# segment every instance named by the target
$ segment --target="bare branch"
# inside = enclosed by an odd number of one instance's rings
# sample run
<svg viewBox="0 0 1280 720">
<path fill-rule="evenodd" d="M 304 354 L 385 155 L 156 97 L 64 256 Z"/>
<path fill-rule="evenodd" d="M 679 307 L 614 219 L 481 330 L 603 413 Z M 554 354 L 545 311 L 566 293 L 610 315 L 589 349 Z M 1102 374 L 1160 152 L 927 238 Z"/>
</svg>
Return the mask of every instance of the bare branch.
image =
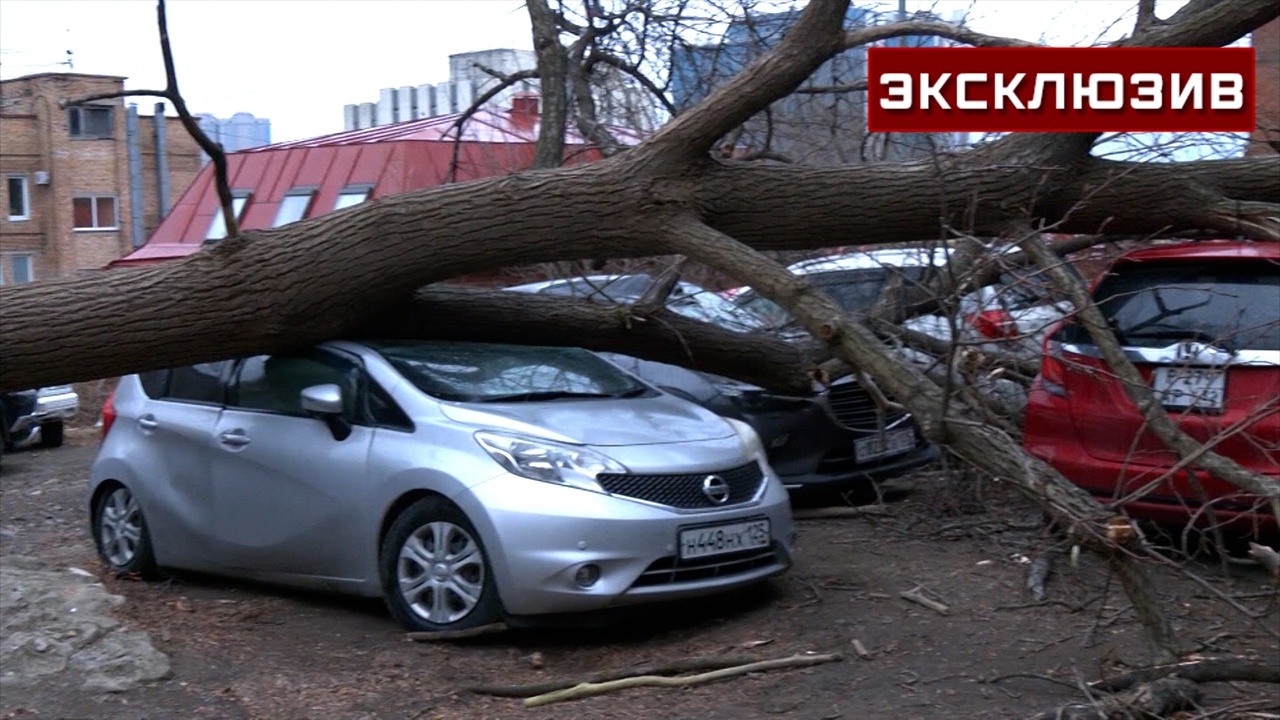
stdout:
<svg viewBox="0 0 1280 720">
<path fill-rule="evenodd" d="M 678 114 L 678 110 L 671 102 L 663 91 L 646 75 L 642 72 L 635 65 L 628 63 L 613 55 L 597 48 L 594 48 L 587 60 L 586 69 L 588 74 L 595 63 L 604 63 L 616 68 L 633 78 L 643 87 L 653 95 L 673 117 Z"/>
<path fill-rule="evenodd" d="M 978 47 L 1041 47 L 1041 45 L 1019 39 L 994 36 L 976 32 L 964 27 L 941 22 L 921 21 L 906 21 L 862 28 L 845 33 L 843 40 L 843 49 L 865 45 L 893 38 L 915 36 L 936 36 Z"/>
<path fill-rule="evenodd" d="M 167 85 L 164 90 L 138 90 L 93 94 L 59 102 L 62 107 L 75 106 L 104 99 L 139 96 L 162 97 L 173 104 L 184 127 L 214 164 L 216 188 L 226 228 L 226 239 L 234 239 L 239 237 L 238 219 L 233 210 L 233 198 L 230 190 L 226 155 L 221 145 L 212 141 L 203 131 L 188 109 L 179 87 L 167 27 L 165 0 L 157 0 L 157 21 Z"/>
</svg>

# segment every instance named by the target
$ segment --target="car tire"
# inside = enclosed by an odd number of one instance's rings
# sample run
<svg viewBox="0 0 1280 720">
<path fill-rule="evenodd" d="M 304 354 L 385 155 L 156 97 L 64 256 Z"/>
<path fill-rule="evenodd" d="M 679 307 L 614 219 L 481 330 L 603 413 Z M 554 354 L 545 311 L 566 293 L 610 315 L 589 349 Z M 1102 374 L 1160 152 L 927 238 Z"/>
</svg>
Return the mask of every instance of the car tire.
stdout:
<svg viewBox="0 0 1280 720">
<path fill-rule="evenodd" d="M 99 494 L 93 506 L 92 527 L 95 542 L 100 558 L 108 570 L 118 575 L 135 575 L 147 580 L 155 579 L 159 574 L 148 529 L 141 507 L 136 498 L 128 488 L 120 484 L 115 484 Z"/>
<path fill-rule="evenodd" d="M 41 446 L 45 448 L 56 448 L 63 445 L 64 437 L 64 424 L 61 420 L 40 425 L 41 440 L 40 441 Z"/>
<path fill-rule="evenodd" d="M 430 632 L 463 630 L 490 624 L 500 620 L 502 612 L 487 554 L 474 526 L 460 509 L 442 497 L 432 496 L 418 501 L 403 511 L 393 522 L 382 543 L 380 565 L 383 595 L 392 616 L 409 631 Z M 443 554 L 436 549 L 443 546 Z"/>
</svg>

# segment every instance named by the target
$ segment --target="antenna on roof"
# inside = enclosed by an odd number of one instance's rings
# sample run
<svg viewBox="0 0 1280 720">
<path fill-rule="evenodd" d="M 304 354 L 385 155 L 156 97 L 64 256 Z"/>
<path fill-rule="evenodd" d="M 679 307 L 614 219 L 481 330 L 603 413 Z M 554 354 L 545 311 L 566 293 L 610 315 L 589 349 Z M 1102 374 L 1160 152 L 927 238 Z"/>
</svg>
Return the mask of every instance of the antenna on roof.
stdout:
<svg viewBox="0 0 1280 720">
<path fill-rule="evenodd" d="M 65 63 L 70 71 L 74 71 L 74 65 L 73 50 L 69 49 L 66 52 L 67 59 L 66 59 Z"/>
</svg>

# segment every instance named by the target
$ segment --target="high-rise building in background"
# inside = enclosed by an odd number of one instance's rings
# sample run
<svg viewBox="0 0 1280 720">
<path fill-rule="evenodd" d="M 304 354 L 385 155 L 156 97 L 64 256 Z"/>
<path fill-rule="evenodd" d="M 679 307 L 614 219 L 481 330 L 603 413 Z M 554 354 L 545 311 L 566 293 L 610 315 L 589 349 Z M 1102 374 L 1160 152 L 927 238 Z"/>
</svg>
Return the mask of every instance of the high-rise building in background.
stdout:
<svg viewBox="0 0 1280 720">
<path fill-rule="evenodd" d="M 734 140 L 733 153 L 746 154 L 766 149 L 777 156 L 816 164 L 839 164 L 862 161 L 908 159 L 955 147 L 965 139 L 951 133 L 868 133 L 866 129 L 866 94 L 862 85 L 866 79 L 867 48 L 860 45 L 837 54 L 815 71 L 798 90 L 748 122 Z M 679 111 L 688 108 L 777 44 L 800 17 L 801 9 L 780 12 L 750 15 L 732 20 L 721 38 L 714 43 L 677 45 L 672 52 L 670 85 L 673 103 Z M 887 16 L 859 7 L 849 7 L 845 17 L 845 28 L 867 26 L 897 19 L 896 15 Z M 934 36 L 893 40 L 888 43 L 917 47 L 942 46 L 945 42 Z M 942 19 L 929 13 L 916 13 L 904 19 L 936 21 Z"/>
<path fill-rule="evenodd" d="M 362 129 L 465 112 L 478 100 L 502 83 L 502 78 L 537 68 L 534 51 L 510 49 L 492 49 L 456 54 L 449 56 L 449 79 L 437 83 L 381 89 L 377 101 L 344 105 L 344 130 Z M 660 122 L 659 103 L 612 67 L 601 65 L 592 74 L 592 87 L 598 121 L 603 124 L 630 128 L 642 132 L 652 131 Z M 529 78 L 516 81 L 487 99 L 482 109 L 499 111 L 512 107 L 513 98 L 540 94 L 538 79 Z"/>
<path fill-rule="evenodd" d="M 222 145 L 224 152 L 229 153 L 270 144 L 271 140 L 271 124 L 269 119 L 256 117 L 252 114 L 238 111 L 229 118 L 218 118 L 212 114 L 202 113 L 194 115 L 201 129 L 211 140 Z M 208 162 L 208 157 L 204 155 L 204 161 Z"/>
</svg>

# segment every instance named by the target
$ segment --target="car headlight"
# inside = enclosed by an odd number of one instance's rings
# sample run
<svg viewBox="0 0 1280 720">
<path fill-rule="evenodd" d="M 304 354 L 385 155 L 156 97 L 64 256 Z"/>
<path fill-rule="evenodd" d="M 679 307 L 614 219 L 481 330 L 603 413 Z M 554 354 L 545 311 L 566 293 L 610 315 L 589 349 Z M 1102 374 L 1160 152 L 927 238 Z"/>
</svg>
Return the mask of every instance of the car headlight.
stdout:
<svg viewBox="0 0 1280 720">
<path fill-rule="evenodd" d="M 493 432 L 476 432 L 475 438 L 494 460 L 511 473 L 526 478 L 561 484 L 598 492 L 604 492 L 595 479 L 600 473 L 626 473 L 627 469 L 616 461 L 602 454 L 582 447 L 545 440 Z"/>
<path fill-rule="evenodd" d="M 731 418 L 724 418 L 733 428 L 742 442 L 747 449 L 750 456 L 762 462 L 765 458 L 765 454 L 762 442 L 758 434 L 752 426 L 747 423 Z"/>
</svg>

